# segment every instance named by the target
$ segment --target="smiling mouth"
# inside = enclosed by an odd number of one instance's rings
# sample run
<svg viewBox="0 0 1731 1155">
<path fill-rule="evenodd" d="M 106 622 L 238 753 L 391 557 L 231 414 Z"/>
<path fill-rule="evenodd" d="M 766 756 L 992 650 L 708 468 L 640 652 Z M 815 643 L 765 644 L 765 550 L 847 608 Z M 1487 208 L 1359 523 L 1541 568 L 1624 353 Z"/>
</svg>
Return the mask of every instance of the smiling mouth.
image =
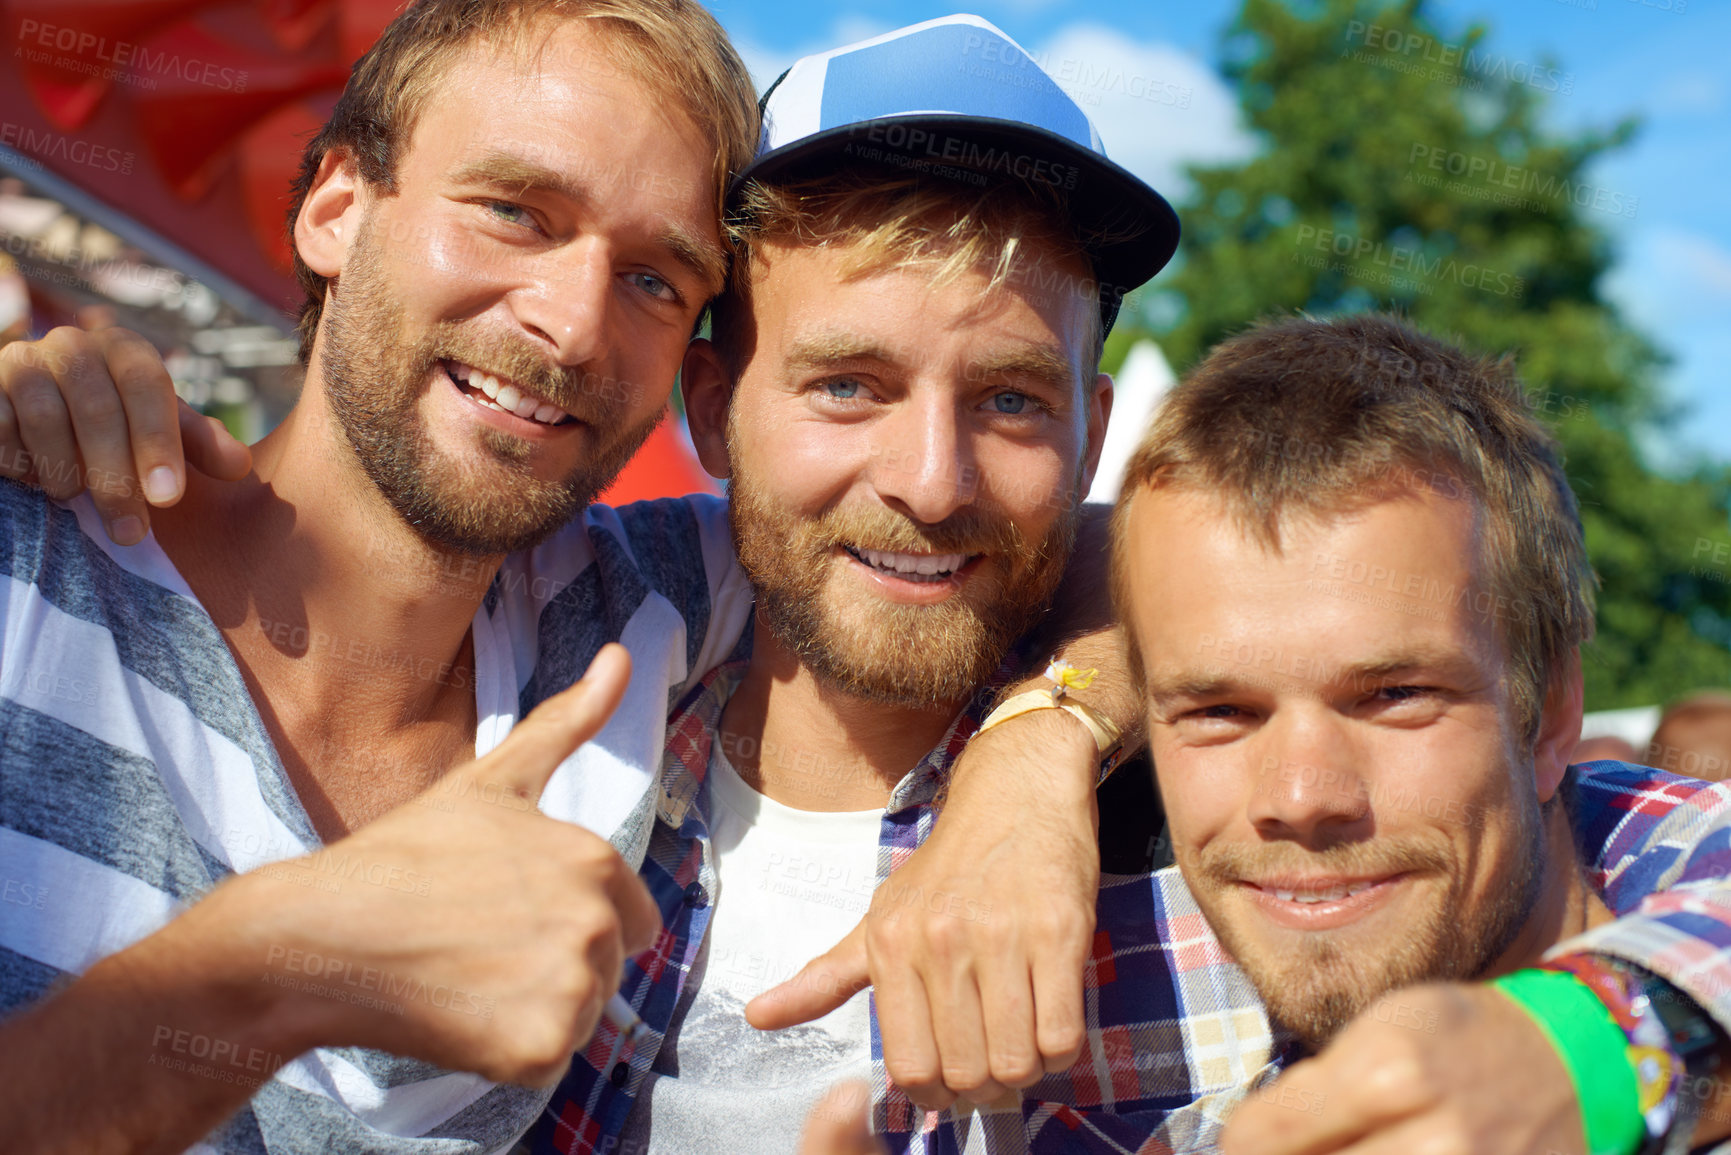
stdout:
<svg viewBox="0 0 1731 1155">
<path fill-rule="evenodd" d="M 521 385 L 460 362 L 444 360 L 439 363 L 460 392 L 481 406 L 549 426 L 557 426 L 574 420 L 568 413 L 546 400 L 527 392 Z"/>
<path fill-rule="evenodd" d="M 916 583 L 936 584 L 952 580 L 957 571 L 982 555 L 914 553 L 877 550 L 845 545 L 843 549 L 856 561 L 877 573 Z"/>
</svg>

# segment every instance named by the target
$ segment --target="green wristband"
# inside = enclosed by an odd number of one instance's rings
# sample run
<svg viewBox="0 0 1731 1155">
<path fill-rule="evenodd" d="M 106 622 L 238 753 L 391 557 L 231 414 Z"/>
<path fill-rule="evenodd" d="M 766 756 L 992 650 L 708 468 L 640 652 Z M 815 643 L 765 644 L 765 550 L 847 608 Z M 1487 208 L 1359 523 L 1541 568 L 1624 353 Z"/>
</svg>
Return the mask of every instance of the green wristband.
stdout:
<svg viewBox="0 0 1731 1155">
<path fill-rule="evenodd" d="M 1527 969 L 1512 973 L 1490 983 L 1534 1019 L 1562 1060 L 1576 1091 L 1589 1155 L 1632 1155 L 1646 1138 L 1635 1073 L 1627 1055 L 1628 1039 L 1591 988 L 1574 976 L 1563 972 Z"/>
</svg>

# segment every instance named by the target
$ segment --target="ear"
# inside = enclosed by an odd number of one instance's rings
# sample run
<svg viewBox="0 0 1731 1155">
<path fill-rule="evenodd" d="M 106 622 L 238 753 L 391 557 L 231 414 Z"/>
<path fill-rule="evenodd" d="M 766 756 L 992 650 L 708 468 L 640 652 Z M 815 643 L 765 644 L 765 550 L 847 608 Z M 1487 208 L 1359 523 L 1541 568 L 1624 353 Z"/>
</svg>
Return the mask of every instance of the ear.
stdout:
<svg viewBox="0 0 1731 1155">
<path fill-rule="evenodd" d="M 1534 772 L 1538 798 L 1541 803 L 1548 802 L 1558 790 L 1581 732 L 1583 708 L 1583 684 L 1579 650 L 1572 648 L 1553 670 L 1543 705 L 1538 732 L 1534 744 Z"/>
<path fill-rule="evenodd" d="M 325 153 L 295 222 L 293 236 L 296 251 L 309 268 L 321 276 L 332 279 L 339 276 L 363 213 L 362 182 L 352 156 L 346 149 L 332 148 Z"/>
<path fill-rule="evenodd" d="M 1087 450 L 1084 462 L 1080 500 L 1085 499 L 1087 493 L 1092 487 L 1102 453 L 1114 397 L 1114 386 L 1111 376 L 1105 373 L 1097 373 L 1089 396 L 1086 418 Z"/>
<path fill-rule="evenodd" d="M 731 471 L 727 442 L 728 415 L 734 384 L 710 340 L 699 338 L 691 342 L 686 351 L 680 377 L 685 413 L 691 437 L 701 463 L 708 473 L 719 480 L 729 478 Z"/>
</svg>

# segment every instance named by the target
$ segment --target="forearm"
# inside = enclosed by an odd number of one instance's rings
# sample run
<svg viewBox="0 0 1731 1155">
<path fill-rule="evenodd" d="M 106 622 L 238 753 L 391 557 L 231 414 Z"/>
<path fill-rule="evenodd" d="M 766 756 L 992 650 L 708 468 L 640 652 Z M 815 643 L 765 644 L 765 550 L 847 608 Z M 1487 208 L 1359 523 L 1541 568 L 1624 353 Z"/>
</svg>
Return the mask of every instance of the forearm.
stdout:
<svg viewBox="0 0 1731 1155">
<path fill-rule="evenodd" d="M 300 1049 L 283 1026 L 285 1004 L 241 962 L 242 953 L 209 937 L 204 926 L 179 927 L 178 923 L 96 964 L 72 983 L 0 1024 L 0 1149 L 10 1152 L 180 1152 L 199 1140 L 240 1108 L 269 1076 Z"/>
<path fill-rule="evenodd" d="M 1084 506 L 1075 549 L 1051 610 L 1023 647 L 1028 656 L 1028 668 L 996 694 L 992 707 L 1029 690 L 1049 691 L 1053 685 L 1044 675 L 1049 661 L 1054 658 L 1082 671 L 1097 671 L 1088 687 L 1067 689 L 1066 700 L 1079 703 L 1111 723 L 1120 732 L 1121 755 L 1136 753 L 1145 743 L 1145 713 L 1142 696 L 1130 672 L 1128 637 L 1116 619 L 1109 595 L 1109 506 Z M 1027 734 L 1027 743 L 1048 739 L 1054 730 L 1068 728 L 1087 734 L 1082 722 L 1063 712 L 1042 710 L 1012 719 L 1002 727 Z M 1084 762 L 1054 759 L 1051 765 L 1056 775 L 1082 773 L 1091 788 L 1102 777 L 1099 758 Z M 955 780 L 959 786 L 972 766 L 966 758 L 957 768 Z"/>
</svg>

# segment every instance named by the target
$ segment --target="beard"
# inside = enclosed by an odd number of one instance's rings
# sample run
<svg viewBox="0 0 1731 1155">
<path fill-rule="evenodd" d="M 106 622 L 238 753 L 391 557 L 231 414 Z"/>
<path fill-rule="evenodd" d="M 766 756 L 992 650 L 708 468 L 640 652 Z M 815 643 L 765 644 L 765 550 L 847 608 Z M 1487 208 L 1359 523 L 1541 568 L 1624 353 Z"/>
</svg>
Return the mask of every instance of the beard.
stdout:
<svg viewBox="0 0 1731 1155">
<path fill-rule="evenodd" d="M 406 334 L 403 311 L 378 255 L 370 216 L 363 220 L 341 282 L 327 293 L 322 369 L 329 406 L 364 473 L 401 519 L 429 545 L 449 554 L 492 556 L 529 548 L 555 532 L 607 488 L 663 418 L 665 409 L 634 427 L 623 427 L 628 405 L 607 390 L 587 387 L 593 378 L 580 369 L 558 368 L 526 341 L 478 332 L 457 322 L 440 322 L 416 339 Z M 534 476 L 531 442 L 500 430 L 484 427 L 478 440 L 486 461 L 482 468 L 441 455 L 429 437 L 417 408 L 424 387 L 443 361 L 461 362 L 515 381 L 591 427 L 598 439 L 597 451 L 562 479 L 548 480 Z"/>
<path fill-rule="evenodd" d="M 1290 1031 L 1311 1053 L 1321 1050 L 1337 1033 L 1384 993 L 1423 982 L 1471 980 L 1484 973 L 1510 946 L 1539 901 L 1545 850 L 1541 812 L 1536 803 L 1515 803 L 1520 811 L 1512 859 L 1477 908 L 1467 907 L 1465 868 L 1446 847 L 1382 840 L 1334 844 L 1313 852 L 1291 842 L 1210 845 L 1198 855 L 1179 854 L 1180 863 L 1197 901 L 1222 944 L 1250 976 L 1273 1022 Z M 1400 926 L 1399 935 L 1380 943 L 1369 942 L 1353 927 L 1304 934 L 1297 945 L 1274 950 L 1233 919 L 1230 910 L 1242 910 L 1242 899 L 1222 902 L 1240 880 L 1283 874 L 1384 877 L 1405 871 L 1448 879 L 1443 895 Z"/>
<path fill-rule="evenodd" d="M 1079 507 L 1071 501 L 1040 543 L 1031 547 L 1015 523 L 1001 512 L 972 505 L 935 525 L 924 525 L 881 506 L 833 508 L 809 518 L 790 513 L 767 497 L 736 448 L 728 511 L 737 555 L 756 592 L 756 610 L 772 634 L 823 682 L 853 697 L 896 707 L 929 708 L 956 704 L 990 680 L 1010 647 L 1041 616 L 1066 568 L 1074 543 Z M 839 546 L 897 552 L 984 554 L 979 571 L 945 601 L 934 605 L 906 605 L 868 596 L 844 597 L 832 588 L 838 556 Z M 742 445 L 730 419 L 729 444 Z"/>
</svg>

